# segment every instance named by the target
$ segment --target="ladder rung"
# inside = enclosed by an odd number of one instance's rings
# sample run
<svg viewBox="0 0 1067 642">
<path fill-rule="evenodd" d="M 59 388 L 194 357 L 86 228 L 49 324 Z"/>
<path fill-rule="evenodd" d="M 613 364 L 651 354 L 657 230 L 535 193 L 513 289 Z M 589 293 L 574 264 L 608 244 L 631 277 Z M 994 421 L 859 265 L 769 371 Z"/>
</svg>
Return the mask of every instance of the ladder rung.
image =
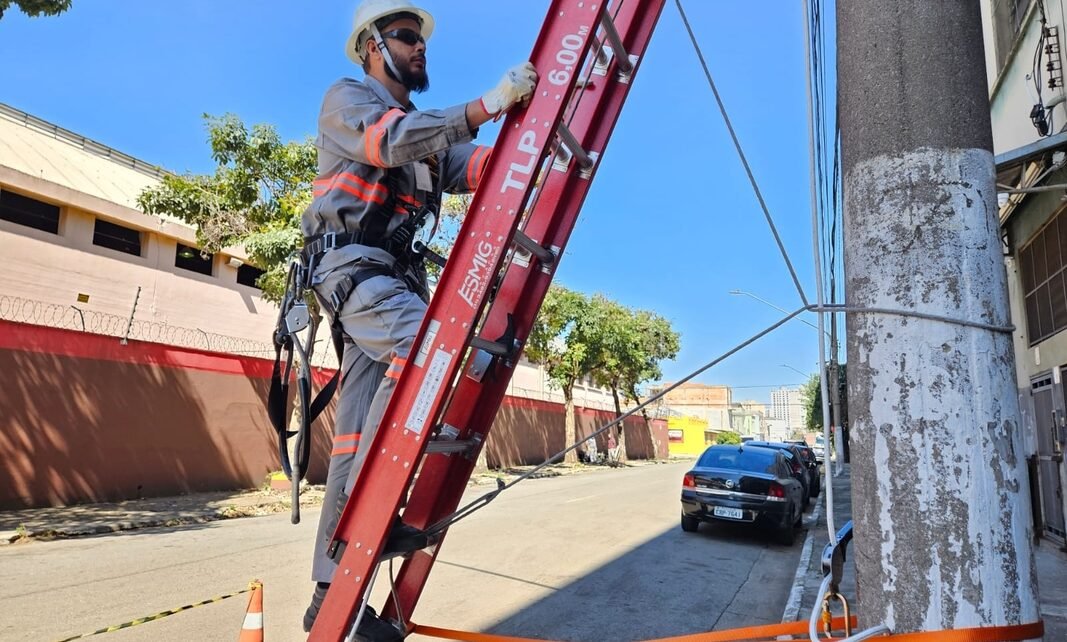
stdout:
<svg viewBox="0 0 1067 642">
<path fill-rule="evenodd" d="M 498 342 L 484 339 L 480 337 L 473 337 L 470 341 L 470 347 L 481 350 L 494 355 L 502 357 L 509 357 L 513 350 L 511 346 Z"/>
<path fill-rule="evenodd" d="M 442 441 L 437 439 L 427 442 L 425 453 L 430 454 L 441 454 L 464 453 L 468 452 L 478 443 L 475 439 L 459 440 L 446 440 Z"/>
<path fill-rule="evenodd" d="M 521 230 L 516 230 L 513 238 L 515 244 L 524 250 L 537 257 L 542 264 L 549 265 L 555 263 L 557 257 L 553 251 L 543 246 L 528 236 Z"/>
<path fill-rule="evenodd" d="M 565 124 L 561 123 L 558 127 L 557 134 L 561 142 L 582 169 L 588 169 L 592 167 L 594 163 L 594 159 L 581 147 L 577 140 Z"/>
<path fill-rule="evenodd" d="M 625 49 L 618 32 L 611 17 L 605 12 L 602 17 L 601 24 L 603 26 L 605 34 L 616 56 L 618 71 L 623 74 L 627 74 L 632 71 L 633 65 Z"/>
</svg>

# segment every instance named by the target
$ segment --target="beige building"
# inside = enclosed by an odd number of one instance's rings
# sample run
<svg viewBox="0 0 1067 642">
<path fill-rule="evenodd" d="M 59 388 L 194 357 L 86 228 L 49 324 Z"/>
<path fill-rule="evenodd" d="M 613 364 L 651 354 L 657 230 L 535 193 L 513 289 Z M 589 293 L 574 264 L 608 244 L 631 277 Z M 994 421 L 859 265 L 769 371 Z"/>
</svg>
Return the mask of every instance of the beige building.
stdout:
<svg viewBox="0 0 1067 642">
<path fill-rule="evenodd" d="M 695 383 L 685 383 L 668 393 L 662 400 L 662 405 L 673 415 L 695 417 L 707 422 L 709 431 L 729 430 L 731 426 L 730 411 L 732 404 L 732 392 L 730 386 Z M 651 388 L 650 393 L 656 394 L 670 386 L 670 381 Z"/>
<path fill-rule="evenodd" d="M 136 198 L 143 189 L 158 184 L 164 170 L 0 103 L 0 241 L 7 275 L 0 284 L 0 318 L 115 335 L 141 339 L 224 352 L 259 352 L 268 357 L 276 307 L 262 299 L 254 282 L 260 271 L 244 263 L 246 255 L 236 247 L 212 256 L 202 256 L 197 248 L 194 229 L 177 219 L 147 215 L 137 209 Z"/>
<path fill-rule="evenodd" d="M 1034 517 L 1040 531 L 1062 543 L 1067 535 L 1064 450 L 1067 440 L 1065 391 L 1062 372 L 1067 366 L 1067 262 L 1067 218 L 1064 197 L 1067 192 L 1067 106 L 1063 73 L 1063 41 L 1067 24 L 1063 2 L 1024 0 L 982 0 L 986 64 L 1000 197 L 1001 246 L 1007 268 L 1020 405 L 1023 412 L 1022 433 L 1034 496 Z"/>
</svg>

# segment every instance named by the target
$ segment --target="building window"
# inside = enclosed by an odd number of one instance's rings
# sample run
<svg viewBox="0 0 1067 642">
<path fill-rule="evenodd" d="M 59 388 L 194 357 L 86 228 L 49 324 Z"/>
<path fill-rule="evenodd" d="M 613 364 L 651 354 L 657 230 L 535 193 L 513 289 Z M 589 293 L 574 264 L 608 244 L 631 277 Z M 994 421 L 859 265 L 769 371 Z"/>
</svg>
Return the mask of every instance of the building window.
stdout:
<svg viewBox="0 0 1067 642">
<path fill-rule="evenodd" d="M 1019 253 L 1019 266 L 1025 298 L 1025 311 L 1029 344 L 1033 345 L 1067 328 L 1067 286 L 1065 270 L 1067 255 L 1067 217 L 1062 209 Z"/>
<path fill-rule="evenodd" d="M 247 264 L 242 264 L 237 271 L 237 283 L 246 286 L 258 288 L 256 282 L 259 277 L 265 273 L 265 271 Z"/>
<path fill-rule="evenodd" d="M 58 235 L 60 212 L 60 207 L 9 191 L 3 190 L 0 194 L 0 219 L 8 221 Z"/>
<path fill-rule="evenodd" d="M 214 255 L 209 253 L 204 253 L 197 248 L 178 243 L 175 258 L 175 266 L 181 268 L 209 276 L 213 275 L 213 263 Z"/>
<path fill-rule="evenodd" d="M 995 44 L 995 51 L 998 71 L 1003 68 L 1022 28 L 1024 18 L 1032 0 L 993 0 L 993 20 Z"/>
<path fill-rule="evenodd" d="M 141 231 L 129 228 L 96 218 L 94 226 L 93 244 L 99 246 L 136 256 L 141 256 Z"/>
</svg>

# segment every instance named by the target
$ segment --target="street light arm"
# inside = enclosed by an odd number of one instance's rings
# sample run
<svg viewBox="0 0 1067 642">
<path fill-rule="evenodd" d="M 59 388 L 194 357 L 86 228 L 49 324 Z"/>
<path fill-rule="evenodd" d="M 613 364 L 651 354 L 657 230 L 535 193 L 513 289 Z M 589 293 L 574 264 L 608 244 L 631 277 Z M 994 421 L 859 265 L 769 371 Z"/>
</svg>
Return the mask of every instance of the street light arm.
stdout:
<svg viewBox="0 0 1067 642">
<path fill-rule="evenodd" d="M 788 311 L 752 293 L 737 289 L 729 290 L 729 294 L 734 295 L 740 295 L 747 296 L 763 303 L 781 312 L 788 314 Z M 802 318 L 798 318 L 798 320 L 807 325 L 817 330 L 819 330 L 818 326 Z M 829 338 L 831 338 L 829 333 L 825 330 L 821 330 Z"/>
</svg>

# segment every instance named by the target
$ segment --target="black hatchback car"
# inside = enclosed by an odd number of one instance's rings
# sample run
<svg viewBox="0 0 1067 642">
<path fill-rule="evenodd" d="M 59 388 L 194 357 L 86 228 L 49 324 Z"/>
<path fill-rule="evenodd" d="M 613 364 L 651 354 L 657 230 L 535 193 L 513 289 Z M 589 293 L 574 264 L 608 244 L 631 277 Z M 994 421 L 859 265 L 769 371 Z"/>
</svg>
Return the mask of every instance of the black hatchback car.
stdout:
<svg viewBox="0 0 1067 642">
<path fill-rule="evenodd" d="M 758 522 L 776 529 L 783 544 L 792 545 L 796 528 L 801 522 L 804 504 L 804 488 L 794 476 L 783 451 L 744 444 L 742 445 L 711 445 L 701 456 L 692 470 L 684 475 L 681 497 L 681 528 L 687 532 L 696 532 L 701 521 Z"/>
<path fill-rule="evenodd" d="M 791 454 L 790 462 L 794 475 L 804 484 L 807 498 L 819 496 L 821 488 L 821 479 L 817 463 L 813 457 L 808 457 L 801 446 L 786 442 L 776 442 L 754 441 L 749 444 L 758 446 L 783 450 Z"/>
</svg>

